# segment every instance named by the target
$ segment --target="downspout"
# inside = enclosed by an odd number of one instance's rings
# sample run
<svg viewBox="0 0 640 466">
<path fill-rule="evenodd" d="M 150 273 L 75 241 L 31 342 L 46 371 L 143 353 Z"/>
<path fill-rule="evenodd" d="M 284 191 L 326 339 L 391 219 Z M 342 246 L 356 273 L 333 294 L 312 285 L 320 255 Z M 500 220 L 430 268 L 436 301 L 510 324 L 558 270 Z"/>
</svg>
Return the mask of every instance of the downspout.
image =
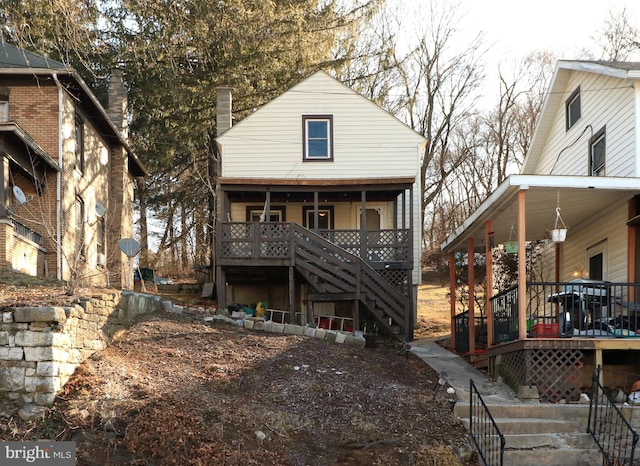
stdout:
<svg viewBox="0 0 640 466">
<path fill-rule="evenodd" d="M 62 126 L 63 120 L 62 112 L 63 96 L 62 87 L 55 72 L 52 75 L 58 89 L 58 161 L 60 169 L 56 175 L 57 179 L 56 194 L 56 246 L 57 280 L 62 281 L 62 264 L 63 266 L 61 244 L 62 240 L 61 235 L 61 222 L 62 218 L 61 199 L 61 192 L 62 170 L 64 169 L 63 160 Z"/>
</svg>

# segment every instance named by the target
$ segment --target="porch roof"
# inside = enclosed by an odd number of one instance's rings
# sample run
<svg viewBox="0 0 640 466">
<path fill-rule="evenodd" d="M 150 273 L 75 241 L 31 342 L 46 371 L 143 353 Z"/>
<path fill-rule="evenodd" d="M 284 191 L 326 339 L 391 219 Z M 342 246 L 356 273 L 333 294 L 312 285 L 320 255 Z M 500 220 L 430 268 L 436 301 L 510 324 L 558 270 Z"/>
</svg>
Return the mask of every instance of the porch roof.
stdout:
<svg viewBox="0 0 640 466">
<path fill-rule="evenodd" d="M 484 249 L 485 245 L 486 223 L 492 220 L 493 240 L 495 244 L 508 242 L 512 225 L 517 225 L 518 213 L 518 192 L 526 189 L 525 214 L 526 240 L 537 240 L 548 238 L 548 231 L 553 228 L 555 222 L 557 201 L 559 196 L 560 213 L 570 236 L 572 227 L 606 209 L 620 200 L 628 200 L 635 195 L 640 193 L 640 177 L 605 177 L 542 175 L 511 175 L 440 245 L 444 253 L 459 250 L 466 250 L 468 237 L 474 239 L 474 247 Z"/>
</svg>

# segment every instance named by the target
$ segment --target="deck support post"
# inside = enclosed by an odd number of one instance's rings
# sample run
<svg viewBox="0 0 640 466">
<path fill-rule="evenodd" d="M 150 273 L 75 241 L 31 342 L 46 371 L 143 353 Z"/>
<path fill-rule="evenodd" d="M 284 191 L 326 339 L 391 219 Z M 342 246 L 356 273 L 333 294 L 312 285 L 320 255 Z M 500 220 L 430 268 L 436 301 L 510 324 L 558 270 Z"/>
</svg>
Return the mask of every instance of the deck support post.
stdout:
<svg viewBox="0 0 640 466">
<path fill-rule="evenodd" d="M 600 385 L 604 387 L 603 366 L 603 352 L 602 348 L 596 348 L 595 351 L 595 368 L 600 367 L 601 369 L 598 374 L 599 381 Z"/>
<path fill-rule="evenodd" d="M 295 269 L 293 266 L 289 266 L 289 281 L 288 286 L 290 318 L 289 319 L 291 324 L 296 324 L 296 305 L 295 294 L 296 296 L 295 289 Z"/>
<path fill-rule="evenodd" d="M 352 331 L 355 333 L 356 331 L 360 330 L 359 313 L 359 301 L 354 299 L 353 304 L 352 312 L 353 324 L 352 328 L 353 327 Z"/>
<path fill-rule="evenodd" d="M 224 269 L 220 266 L 216 266 L 216 282 L 217 290 L 218 310 L 227 309 L 226 296 L 226 275 Z"/>
</svg>

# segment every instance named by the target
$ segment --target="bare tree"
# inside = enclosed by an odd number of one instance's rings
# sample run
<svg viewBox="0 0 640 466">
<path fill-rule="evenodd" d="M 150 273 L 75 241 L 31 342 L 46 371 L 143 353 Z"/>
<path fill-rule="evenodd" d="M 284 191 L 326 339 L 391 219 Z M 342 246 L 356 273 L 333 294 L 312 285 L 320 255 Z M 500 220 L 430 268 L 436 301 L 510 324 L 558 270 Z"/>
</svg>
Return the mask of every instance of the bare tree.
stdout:
<svg viewBox="0 0 640 466">
<path fill-rule="evenodd" d="M 401 84 L 400 91 L 401 104 L 400 115 L 415 130 L 424 135 L 428 142 L 421 160 L 421 178 L 423 182 L 422 203 L 422 213 L 437 198 L 451 175 L 462 162 L 467 154 L 467 144 L 455 130 L 476 111 L 477 91 L 483 81 L 482 53 L 482 35 L 478 35 L 469 43 L 461 44 L 459 50 L 454 49 L 454 43 L 460 31 L 455 28 L 460 19 L 456 6 L 439 7 L 432 4 L 427 15 L 422 16 L 428 18 L 417 38 L 417 44 L 407 58 L 396 55 L 395 59 Z"/>
<path fill-rule="evenodd" d="M 640 53 L 640 32 L 637 27 L 633 26 L 627 9 L 623 8 L 621 11 L 609 10 L 609 15 L 605 21 L 603 26 L 595 38 L 596 45 L 601 49 L 600 59 L 611 61 L 623 61 L 628 60 L 634 56 L 637 57 Z"/>
</svg>

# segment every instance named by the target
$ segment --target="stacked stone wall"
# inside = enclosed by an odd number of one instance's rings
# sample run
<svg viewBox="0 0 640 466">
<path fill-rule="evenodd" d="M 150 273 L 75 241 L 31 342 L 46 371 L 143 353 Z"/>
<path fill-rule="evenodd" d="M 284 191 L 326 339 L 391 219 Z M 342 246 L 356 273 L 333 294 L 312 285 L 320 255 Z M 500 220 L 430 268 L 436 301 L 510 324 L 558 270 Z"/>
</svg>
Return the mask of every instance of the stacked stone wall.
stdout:
<svg viewBox="0 0 640 466">
<path fill-rule="evenodd" d="M 104 349 L 128 326 L 137 315 L 155 311 L 162 308 L 162 300 L 157 296 L 123 292 L 112 292 L 88 298 L 78 299 L 74 305 L 66 307 L 23 307 L 3 312 L 0 327 L 0 398 L 9 399 L 44 406 L 52 404 L 58 391 L 63 387 L 80 363 L 97 351 Z"/>
</svg>

